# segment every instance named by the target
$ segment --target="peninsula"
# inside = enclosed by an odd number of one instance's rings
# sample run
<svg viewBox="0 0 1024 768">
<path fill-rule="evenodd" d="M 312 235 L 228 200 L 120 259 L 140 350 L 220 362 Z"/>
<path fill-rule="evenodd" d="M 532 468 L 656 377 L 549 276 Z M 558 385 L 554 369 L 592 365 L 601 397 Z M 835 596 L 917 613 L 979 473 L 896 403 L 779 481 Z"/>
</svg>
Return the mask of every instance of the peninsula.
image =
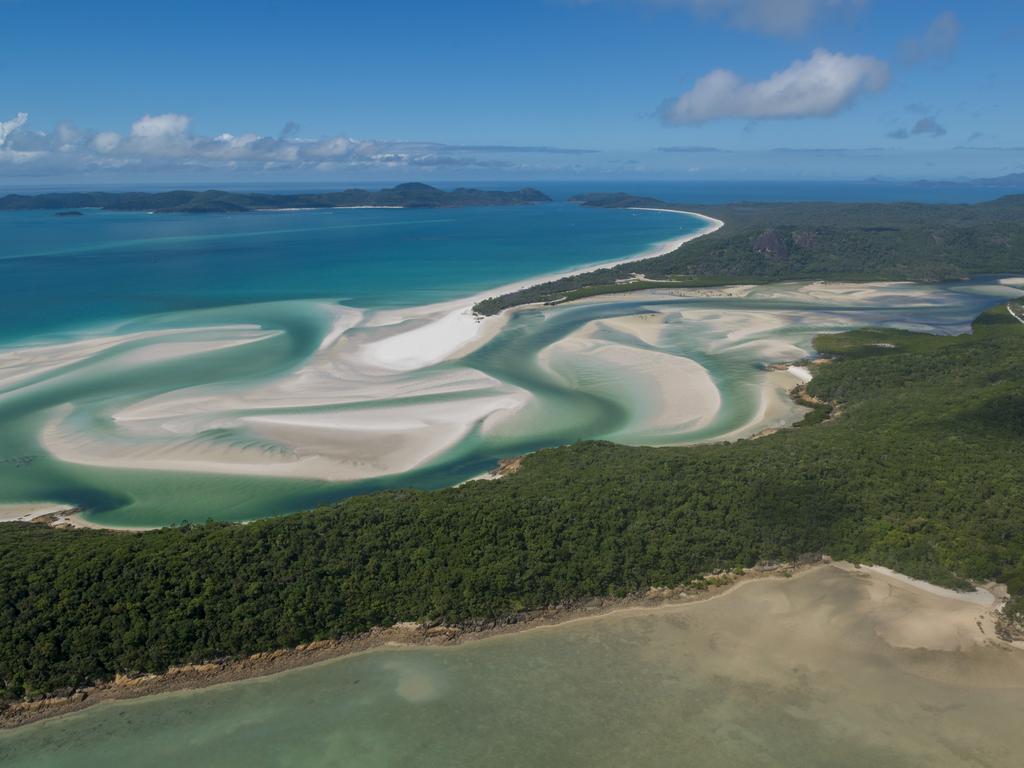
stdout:
<svg viewBox="0 0 1024 768">
<path fill-rule="evenodd" d="M 462 188 L 446 191 L 423 183 L 413 182 L 379 190 L 351 189 L 337 192 L 286 194 L 247 193 L 216 190 L 196 191 L 182 190 L 156 193 L 138 192 L 63 192 L 34 195 L 10 194 L 0 198 L 0 210 L 53 210 L 91 208 L 115 211 L 142 211 L 162 213 L 213 213 L 300 209 L 368 207 L 435 208 L 517 205 L 550 202 L 551 198 L 536 189 L 526 188 L 514 191 L 499 191 Z"/>
<path fill-rule="evenodd" d="M 681 204 L 625 193 L 593 193 L 574 196 L 571 200 L 587 207 L 656 209 L 696 212 L 725 222 L 726 226 L 669 253 L 533 285 L 479 302 L 474 308 L 479 315 L 492 315 L 510 307 L 537 302 L 556 303 L 597 295 L 629 292 L 655 288 L 692 288 L 736 284 L 759 284 L 784 280 L 871 281 L 875 280 L 932 282 L 964 278 L 972 275 L 1018 273 L 1024 266 L 1024 195 L 1014 195 L 979 204 L 865 203 L 794 202 L 790 203 Z"/>
</svg>

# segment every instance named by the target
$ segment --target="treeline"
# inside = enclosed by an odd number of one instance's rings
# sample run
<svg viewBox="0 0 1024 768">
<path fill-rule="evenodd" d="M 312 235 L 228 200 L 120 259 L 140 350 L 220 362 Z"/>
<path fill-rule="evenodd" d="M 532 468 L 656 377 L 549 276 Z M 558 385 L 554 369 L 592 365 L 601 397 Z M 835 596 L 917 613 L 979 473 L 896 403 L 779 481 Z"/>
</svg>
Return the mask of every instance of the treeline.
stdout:
<svg viewBox="0 0 1024 768">
<path fill-rule="evenodd" d="M 320 510 L 241 525 L 210 523 L 135 534 L 90 530 L 59 531 L 36 524 L 4 524 L 0 536 L 0 695 L 14 697 L 56 690 L 125 672 L 158 672 L 169 665 L 242 655 L 352 633 L 404 620 L 464 622 L 596 595 L 621 595 L 653 585 L 676 585 L 713 570 L 819 553 L 882 564 L 940 584 L 963 586 L 963 579 L 1004 579 L 1016 595 L 1024 590 L 1024 328 L 1001 307 L 980 317 L 969 336 L 941 337 L 874 329 L 818 338 L 817 347 L 837 360 L 817 368 L 809 392 L 822 400 L 842 401 L 842 417 L 754 440 L 680 448 L 637 448 L 592 441 L 527 456 L 520 471 L 499 481 L 481 481 L 434 492 L 398 491 L 353 498 Z"/>
<path fill-rule="evenodd" d="M 586 296 L 655 287 L 686 287 L 799 279 L 940 281 L 973 275 L 1024 271 L 1024 196 L 1008 196 L 992 202 L 969 205 L 941 205 L 906 203 L 841 204 L 837 203 L 745 203 L 729 205 L 676 205 L 622 193 L 586 195 L 575 198 L 580 204 L 597 207 L 657 207 L 696 211 L 724 221 L 727 226 L 667 254 L 545 283 L 479 302 L 474 309 L 485 316 L 525 303 L 565 301 Z M 666 282 L 656 286 L 641 282 L 620 283 L 636 274 Z"/>
<path fill-rule="evenodd" d="M 135 192 L 76 192 L 29 195 L 10 194 L 0 198 L 0 210 L 45 210 L 79 208 L 99 208 L 108 210 L 200 213 L 209 212 L 239 212 L 296 208 L 322 208 L 368 206 L 394 206 L 412 208 L 462 207 L 525 204 L 550 201 L 549 197 L 532 187 L 514 191 L 497 191 L 463 188 L 446 191 L 421 183 L 408 183 L 381 190 L 350 189 L 337 192 L 289 194 L 240 193 L 217 190 L 195 191 L 181 190 L 157 193 Z"/>
</svg>

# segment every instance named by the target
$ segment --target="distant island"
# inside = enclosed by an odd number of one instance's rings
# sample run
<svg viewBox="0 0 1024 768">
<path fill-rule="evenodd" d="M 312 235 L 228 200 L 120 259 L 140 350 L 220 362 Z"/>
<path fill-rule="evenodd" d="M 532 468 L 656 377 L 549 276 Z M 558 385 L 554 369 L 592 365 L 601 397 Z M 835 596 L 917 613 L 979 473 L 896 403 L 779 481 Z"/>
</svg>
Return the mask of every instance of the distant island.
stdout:
<svg viewBox="0 0 1024 768">
<path fill-rule="evenodd" d="M 350 497 L 313 511 L 237 524 L 211 521 L 137 533 L 84 529 L 60 530 L 29 522 L 9 522 L 0 541 L 0 592 L 6 600 L 0 623 L 0 726 L 14 725 L 91 702 L 89 686 L 199 663 L 210 680 L 227 663 L 251 664 L 256 655 L 296 648 L 292 659 L 336 641 L 338 648 L 407 621 L 430 636 L 505 629 L 557 609 L 591 606 L 591 600 L 708 589 L 728 573 L 828 557 L 884 566 L 956 590 L 993 579 L 1006 584 L 1010 595 L 995 631 L 1004 640 L 1024 639 L 1024 526 L 1020 515 L 1024 470 L 1024 307 L 1016 300 L 983 311 L 966 335 L 932 335 L 889 328 L 863 328 L 815 337 L 813 360 L 788 361 L 814 366 L 813 377 L 790 393 L 807 412 L 794 426 L 747 439 L 685 446 L 635 447 L 594 440 L 542 450 L 513 461 L 501 478 L 434 490 L 398 489 Z M 649 197 L 604 193 L 575 198 L 583 206 L 698 211 L 728 224 L 671 253 L 542 284 L 486 302 L 489 314 L 520 304 L 655 287 L 792 280 L 938 279 L 987 272 L 1024 273 L 1024 195 L 973 205 L 778 203 L 711 205 L 669 204 Z M 395 199 L 464 195 L 403 184 Z"/>
<path fill-rule="evenodd" d="M 551 198 L 536 189 L 526 188 L 514 191 L 502 191 L 461 188 L 447 191 L 422 183 L 407 183 L 380 190 L 350 189 L 337 192 L 289 194 L 244 193 L 215 190 L 197 191 L 183 190 L 157 193 L 135 192 L 63 192 L 34 195 L 10 194 L 0 198 L 0 210 L 51 210 L 93 208 L 115 211 L 126 211 L 207 213 L 242 212 L 271 210 L 365 207 L 440 208 L 517 205 L 550 202 Z"/>
<path fill-rule="evenodd" d="M 726 226 L 671 252 L 542 283 L 481 301 L 473 308 L 480 315 L 492 315 L 510 307 L 534 303 L 558 303 L 591 296 L 658 288 L 689 288 L 731 284 L 752 284 L 788 280 L 842 280 L 847 281 L 902 280 L 933 282 L 983 275 L 1024 272 L 1024 195 L 1012 195 L 978 204 L 860 203 L 793 202 L 788 203 L 678 204 L 623 192 L 578 194 L 569 199 L 583 206 L 606 208 L 648 208 L 694 212 L 724 221 Z"/>
</svg>

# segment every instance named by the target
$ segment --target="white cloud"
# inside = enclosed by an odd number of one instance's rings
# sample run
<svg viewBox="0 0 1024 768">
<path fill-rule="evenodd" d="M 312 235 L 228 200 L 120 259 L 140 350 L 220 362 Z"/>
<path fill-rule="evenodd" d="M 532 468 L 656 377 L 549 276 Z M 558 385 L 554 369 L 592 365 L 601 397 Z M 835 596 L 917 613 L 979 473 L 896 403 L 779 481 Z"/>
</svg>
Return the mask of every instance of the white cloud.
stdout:
<svg viewBox="0 0 1024 768">
<path fill-rule="evenodd" d="M 312 139 L 297 137 L 298 126 L 290 123 L 279 136 L 265 136 L 252 132 L 239 134 L 223 133 L 211 136 L 194 135 L 189 116 L 178 114 L 145 115 L 132 124 L 127 133 L 85 131 L 66 121 L 50 132 L 29 129 L 27 114 L 19 113 L 14 119 L 0 123 L 0 173 L 63 174 L 118 169 L 138 171 L 183 169 L 280 170 L 392 167 L 505 167 L 511 164 L 507 159 L 478 157 L 483 154 L 536 153 L 577 153 L 585 150 L 542 147 L 448 145 L 431 142 L 362 140 L 341 135 Z"/>
<path fill-rule="evenodd" d="M 121 137 L 118 133 L 106 131 L 96 134 L 91 143 L 93 148 L 98 152 L 105 154 L 112 152 L 118 147 L 121 141 Z"/>
<path fill-rule="evenodd" d="M 903 48 L 904 58 L 911 63 L 915 63 L 931 59 L 948 57 L 952 54 L 958 44 L 960 25 L 954 13 L 947 10 L 934 19 L 925 31 L 922 37 L 905 41 Z"/>
<path fill-rule="evenodd" d="M 29 118 L 27 113 L 22 112 L 17 114 L 14 118 L 8 121 L 0 122 L 0 147 L 4 146 L 8 137 L 25 124 Z"/>
<path fill-rule="evenodd" d="M 132 124 L 129 139 L 136 151 L 154 154 L 177 154 L 186 153 L 189 149 L 191 141 L 188 131 L 190 120 L 187 116 L 172 113 L 153 116 L 147 114 Z"/>
<path fill-rule="evenodd" d="M 873 57 L 860 55 L 846 55 L 819 49 L 814 51 L 810 59 L 794 61 L 787 69 L 775 73 L 765 80 L 747 83 L 731 70 L 717 69 L 699 79 L 691 90 L 664 104 L 661 110 L 662 119 L 669 124 L 694 124 L 722 118 L 764 119 L 769 118 L 794 118 L 832 115 L 848 105 L 862 92 L 880 90 L 888 83 L 889 69 L 887 64 Z"/>
<path fill-rule="evenodd" d="M 145 115 L 134 123 L 131 128 L 131 137 L 142 140 L 161 140 L 167 138 L 174 138 L 182 136 L 187 132 L 190 120 L 187 116 L 171 113 L 154 116 Z"/>
<path fill-rule="evenodd" d="M 751 29 L 771 35 L 795 35 L 804 32 L 815 18 L 828 11 L 861 9 L 866 4 L 866 0 L 644 0 L 647 4 L 663 6 L 683 6 L 702 16 L 724 16 L 731 25 L 746 29 Z"/>
<path fill-rule="evenodd" d="M 55 131 L 55 137 L 58 144 L 61 149 L 71 149 L 79 137 L 79 132 L 76 126 L 72 123 L 66 121 L 57 124 Z"/>
</svg>

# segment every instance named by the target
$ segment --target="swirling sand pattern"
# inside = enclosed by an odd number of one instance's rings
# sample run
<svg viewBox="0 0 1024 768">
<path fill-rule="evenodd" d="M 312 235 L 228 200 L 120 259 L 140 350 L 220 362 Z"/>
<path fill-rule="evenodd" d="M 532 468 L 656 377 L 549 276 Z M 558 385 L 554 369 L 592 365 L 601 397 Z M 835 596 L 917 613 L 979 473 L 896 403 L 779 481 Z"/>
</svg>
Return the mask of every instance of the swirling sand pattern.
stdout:
<svg viewBox="0 0 1024 768">
<path fill-rule="evenodd" d="M 255 304 L 163 315 L 150 327 L 138 319 L 120 333 L 51 345 L 6 349 L 0 356 L 0 417 L 10 426 L 4 438 L 7 455 L 33 457 L 26 465 L 0 464 L 0 472 L 15 480 L 6 502 L 48 501 L 89 506 L 87 518 L 111 525 L 151 525 L 211 517 L 246 519 L 374 488 L 413 485 L 431 487 L 464 480 L 492 467 L 498 458 L 590 437 L 659 445 L 738 438 L 795 421 L 801 411 L 786 395 L 800 380 L 785 371 L 768 371 L 762 363 L 797 359 L 810 352 L 815 333 L 871 323 L 959 333 L 980 309 L 1010 290 L 995 283 L 950 286 L 794 284 L 686 292 L 666 290 L 547 308 L 528 308 L 480 323 L 466 314 L 465 301 L 403 310 L 363 310 L 312 300 Z"/>
</svg>

